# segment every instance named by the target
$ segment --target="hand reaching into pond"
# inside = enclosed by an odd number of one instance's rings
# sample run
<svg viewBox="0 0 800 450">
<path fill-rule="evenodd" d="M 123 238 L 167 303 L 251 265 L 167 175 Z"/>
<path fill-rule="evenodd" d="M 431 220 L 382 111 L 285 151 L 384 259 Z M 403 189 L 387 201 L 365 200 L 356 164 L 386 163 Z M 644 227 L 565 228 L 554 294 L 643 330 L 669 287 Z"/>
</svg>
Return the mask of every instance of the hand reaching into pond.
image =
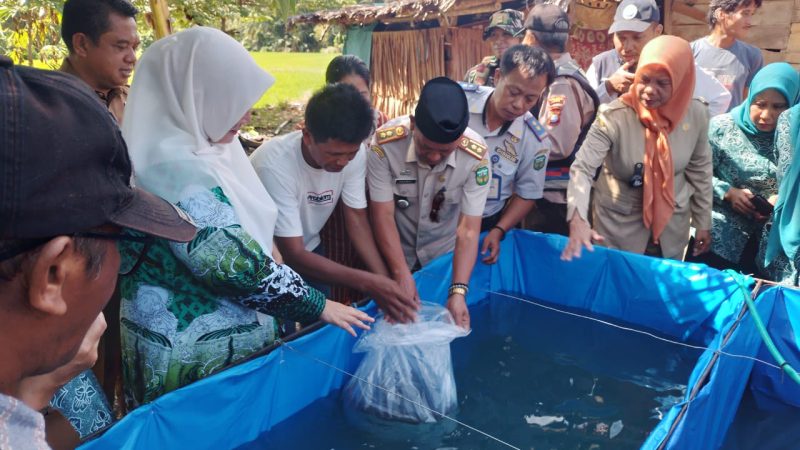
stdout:
<svg viewBox="0 0 800 450">
<path fill-rule="evenodd" d="M 370 330 L 370 326 L 366 323 L 371 323 L 375 320 L 365 313 L 353 307 L 347 306 L 330 300 L 326 300 L 326 304 L 319 319 L 325 322 L 340 327 L 355 337 L 356 333 L 353 326 L 366 330 Z"/>
<path fill-rule="evenodd" d="M 570 228 L 568 244 L 561 254 L 561 259 L 565 261 L 570 261 L 574 258 L 579 258 L 581 255 L 582 247 L 586 247 L 588 251 L 594 251 L 593 241 L 599 243 L 604 241 L 604 238 L 590 227 L 588 223 L 580 217 L 576 210 L 569 224 Z"/>
</svg>

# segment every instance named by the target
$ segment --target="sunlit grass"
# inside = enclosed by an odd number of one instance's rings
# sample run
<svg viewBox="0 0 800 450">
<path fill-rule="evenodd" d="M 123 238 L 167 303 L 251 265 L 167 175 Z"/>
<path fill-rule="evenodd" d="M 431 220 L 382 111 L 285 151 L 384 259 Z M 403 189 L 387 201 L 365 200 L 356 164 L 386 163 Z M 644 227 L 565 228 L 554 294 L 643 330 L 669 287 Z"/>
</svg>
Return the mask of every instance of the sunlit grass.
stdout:
<svg viewBox="0 0 800 450">
<path fill-rule="evenodd" d="M 267 105 L 276 105 L 284 101 L 295 102 L 303 102 L 309 98 L 313 92 L 324 84 L 324 74 L 328 64 L 337 55 L 328 53 L 297 53 L 275 52 L 250 52 L 259 65 L 270 73 L 276 78 L 276 82 L 254 107 L 261 107 Z"/>
</svg>

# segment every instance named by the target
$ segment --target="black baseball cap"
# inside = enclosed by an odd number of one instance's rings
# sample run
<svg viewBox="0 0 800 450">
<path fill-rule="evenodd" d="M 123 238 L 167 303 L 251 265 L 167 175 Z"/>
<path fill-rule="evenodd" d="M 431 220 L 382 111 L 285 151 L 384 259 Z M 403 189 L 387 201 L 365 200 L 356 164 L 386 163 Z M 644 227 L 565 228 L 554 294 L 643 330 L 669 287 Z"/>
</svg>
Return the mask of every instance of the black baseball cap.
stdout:
<svg viewBox="0 0 800 450">
<path fill-rule="evenodd" d="M 163 199 L 132 186 L 132 167 L 124 140 L 115 120 L 87 85 L 77 78 L 61 72 L 47 71 L 14 65 L 8 57 L 0 56 L 0 218 L 0 239 L 40 239 L 83 232 L 109 223 L 173 241 L 187 242 L 193 238 L 196 231 L 193 223 L 184 213 Z"/>
<path fill-rule="evenodd" d="M 444 144 L 453 142 L 459 139 L 468 126 L 469 116 L 467 100 L 463 89 L 458 83 L 446 77 L 438 77 L 430 80 L 423 86 L 414 114 L 416 128 L 427 138 L 435 142 Z"/>
<path fill-rule="evenodd" d="M 525 26 L 523 30 L 528 29 L 535 31 L 549 33 L 569 33 L 570 29 L 570 24 L 568 14 L 558 6 L 554 4 L 537 4 L 531 9 L 526 18 L 525 22 Z"/>
<path fill-rule="evenodd" d="M 660 23 L 660 12 L 655 0 L 623 0 L 617 7 L 615 14 L 614 20 L 608 32 L 610 34 L 625 31 L 631 31 L 639 33 L 643 32 L 654 23 Z"/>
</svg>

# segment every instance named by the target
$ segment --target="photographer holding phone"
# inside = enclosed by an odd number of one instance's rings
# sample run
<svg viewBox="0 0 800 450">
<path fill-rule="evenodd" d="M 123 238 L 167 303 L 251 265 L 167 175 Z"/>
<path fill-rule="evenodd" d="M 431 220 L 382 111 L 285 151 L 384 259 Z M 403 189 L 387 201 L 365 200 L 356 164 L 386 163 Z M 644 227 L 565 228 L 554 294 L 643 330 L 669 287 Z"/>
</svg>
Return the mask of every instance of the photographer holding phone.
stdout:
<svg viewBox="0 0 800 450">
<path fill-rule="evenodd" d="M 705 263 L 719 269 L 733 269 L 746 273 L 756 273 L 755 259 L 763 225 L 770 216 L 778 189 L 776 178 L 777 163 L 773 148 L 778 115 L 795 104 L 800 90 L 800 75 L 787 63 L 774 63 L 763 68 L 755 76 L 749 88 L 748 98 L 728 113 L 712 118 L 709 128 L 709 141 L 712 149 L 714 170 L 714 204 L 712 214 L 712 249 L 708 254 L 688 259 Z"/>
</svg>

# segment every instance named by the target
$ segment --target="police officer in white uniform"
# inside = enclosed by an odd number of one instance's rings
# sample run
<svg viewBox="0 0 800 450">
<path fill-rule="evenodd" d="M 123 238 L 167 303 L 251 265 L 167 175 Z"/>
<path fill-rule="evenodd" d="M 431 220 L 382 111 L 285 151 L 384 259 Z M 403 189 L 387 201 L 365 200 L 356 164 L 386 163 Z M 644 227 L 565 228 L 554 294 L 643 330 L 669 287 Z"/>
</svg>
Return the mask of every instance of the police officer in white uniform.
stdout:
<svg viewBox="0 0 800 450">
<path fill-rule="evenodd" d="M 544 128 L 529 111 L 539 100 L 544 90 L 553 80 L 555 69 L 551 58 L 542 49 L 523 45 L 517 45 L 507 50 L 503 55 L 495 75 L 496 89 L 461 83 L 469 104 L 470 127 L 483 137 L 488 146 L 492 172 L 489 193 L 483 215 L 481 231 L 488 231 L 481 248 L 484 263 L 496 263 L 500 243 L 508 229 L 516 226 L 535 205 L 536 200 L 542 198 L 545 179 L 545 169 L 550 149 L 550 141 Z"/>
<path fill-rule="evenodd" d="M 416 294 L 416 287 L 410 272 L 425 265 L 433 259 L 454 250 L 452 283 L 448 293 L 447 307 L 461 327 L 469 328 L 469 314 L 465 301 L 470 277 L 476 259 L 481 220 L 490 185 L 491 173 L 484 141 L 478 134 L 468 128 L 468 109 L 465 94 L 457 83 L 445 77 L 431 79 L 423 88 L 414 115 L 400 117 L 389 122 L 376 132 L 368 159 L 368 183 L 370 195 L 370 213 L 376 242 L 387 264 L 391 276 L 405 289 Z"/>
</svg>

